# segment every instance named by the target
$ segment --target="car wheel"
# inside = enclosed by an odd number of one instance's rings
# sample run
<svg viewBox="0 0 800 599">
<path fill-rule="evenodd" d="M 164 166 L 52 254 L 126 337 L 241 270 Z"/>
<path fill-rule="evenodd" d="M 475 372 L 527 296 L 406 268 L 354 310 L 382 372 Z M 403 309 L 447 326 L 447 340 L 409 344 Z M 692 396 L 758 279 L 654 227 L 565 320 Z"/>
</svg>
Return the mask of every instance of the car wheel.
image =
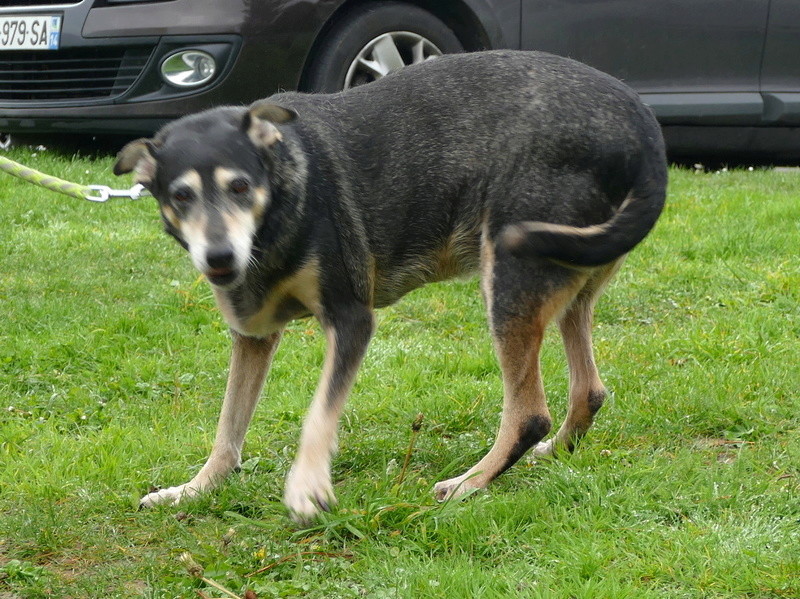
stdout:
<svg viewBox="0 0 800 599">
<path fill-rule="evenodd" d="M 407 65 L 422 62 L 443 54 L 463 51 L 463 46 L 453 32 L 438 18 L 421 8 L 400 2 L 379 2 L 360 7 L 347 15 L 329 31 L 322 40 L 308 69 L 303 89 L 307 91 L 324 92 L 334 92 L 371 82 Z"/>
</svg>

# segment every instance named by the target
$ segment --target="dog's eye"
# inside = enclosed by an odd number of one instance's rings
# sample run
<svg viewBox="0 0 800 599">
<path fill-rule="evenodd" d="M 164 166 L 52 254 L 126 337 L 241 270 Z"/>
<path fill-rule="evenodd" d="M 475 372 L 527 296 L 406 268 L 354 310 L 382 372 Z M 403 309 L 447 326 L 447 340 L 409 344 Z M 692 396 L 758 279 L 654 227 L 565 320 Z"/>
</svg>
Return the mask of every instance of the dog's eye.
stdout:
<svg viewBox="0 0 800 599">
<path fill-rule="evenodd" d="M 240 178 L 231 181 L 229 185 L 231 191 L 237 194 L 243 194 L 249 190 L 249 184 L 247 180 Z"/>
<path fill-rule="evenodd" d="M 188 189 L 178 189 L 173 193 L 173 197 L 176 201 L 181 202 L 185 202 L 191 199 L 192 195 Z"/>
</svg>

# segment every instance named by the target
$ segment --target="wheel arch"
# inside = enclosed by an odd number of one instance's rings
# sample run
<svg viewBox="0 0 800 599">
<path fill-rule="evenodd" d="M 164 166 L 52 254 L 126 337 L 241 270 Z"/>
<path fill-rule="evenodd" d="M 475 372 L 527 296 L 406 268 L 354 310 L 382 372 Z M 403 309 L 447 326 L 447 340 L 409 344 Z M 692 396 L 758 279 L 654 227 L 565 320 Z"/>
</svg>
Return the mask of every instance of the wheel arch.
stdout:
<svg viewBox="0 0 800 599">
<path fill-rule="evenodd" d="M 500 25 L 493 11 L 485 0 L 395 0 L 401 3 L 411 4 L 429 12 L 451 29 L 466 51 L 473 51 L 503 47 L 509 47 Z M 331 30 L 355 11 L 366 5 L 374 3 L 374 0 L 348 0 L 340 5 L 325 22 L 313 42 L 305 60 L 298 87 L 302 91 L 308 91 L 307 82 L 310 67 L 324 43 Z"/>
</svg>

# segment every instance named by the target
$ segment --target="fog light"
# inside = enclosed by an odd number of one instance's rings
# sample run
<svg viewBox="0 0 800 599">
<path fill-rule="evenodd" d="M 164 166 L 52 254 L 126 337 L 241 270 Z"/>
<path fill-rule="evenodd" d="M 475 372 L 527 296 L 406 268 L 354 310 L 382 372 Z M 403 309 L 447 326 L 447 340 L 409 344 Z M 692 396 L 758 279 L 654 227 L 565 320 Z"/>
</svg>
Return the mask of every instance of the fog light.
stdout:
<svg viewBox="0 0 800 599">
<path fill-rule="evenodd" d="M 197 50 L 182 50 L 167 57 L 161 64 L 161 75 L 166 82 L 177 87 L 185 88 L 196 87 L 204 84 L 211 80 L 216 72 L 216 62 L 210 54 Z"/>
</svg>

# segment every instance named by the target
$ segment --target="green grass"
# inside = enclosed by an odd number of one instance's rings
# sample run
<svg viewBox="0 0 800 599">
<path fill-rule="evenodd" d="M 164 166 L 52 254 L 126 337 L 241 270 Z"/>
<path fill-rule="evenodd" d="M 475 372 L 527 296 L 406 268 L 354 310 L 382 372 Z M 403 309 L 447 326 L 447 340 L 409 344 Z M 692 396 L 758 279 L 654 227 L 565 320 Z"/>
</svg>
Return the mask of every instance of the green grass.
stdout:
<svg viewBox="0 0 800 599">
<path fill-rule="evenodd" d="M 202 464 L 211 446 L 227 366 L 228 336 L 206 284 L 201 282 L 178 246 L 163 234 L 151 199 L 97 205 L 51 194 L 0 174 L 0 598 L 39 597 L 223 597 L 224 593 L 189 575 L 177 557 L 188 551 L 207 577 L 242 597 L 248 588 L 263 597 L 441 597 L 757 598 L 800 597 L 800 173 L 772 171 L 705 173 L 672 170 L 668 209 L 654 232 L 634 253 L 599 305 L 595 332 L 597 360 L 612 395 L 587 439 L 571 457 L 538 465 L 520 464 L 502 476 L 490 490 L 458 503 L 436 505 L 431 496 L 432 483 L 467 468 L 490 447 L 499 422 L 501 385 L 475 280 L 428 286 L 379 314 L 379 327 L 343 419 L 334 475 L 340 508 L 306 531 L 295 528 L 280 506 L 282 482 L 295 450 L 300 421 L 316 383 L 325 347 L 315 322 L 294 322 L 284 339 L 245 445 L 244 468 L 216 492 L 185 506 L 137 512 L 137 499 L 153 485 L 181 484 Z M 80 182 L 111 182 L 111 159 L 78 159 L 21 149 L 8 156 Z M 550 331 L 543 357 L 546 388 L 557 424 L 563 415 L 568 376 L 558 334 Z M 426 416 L 404 482 L 396 484 L 417 412 Z"/>
</svg>

